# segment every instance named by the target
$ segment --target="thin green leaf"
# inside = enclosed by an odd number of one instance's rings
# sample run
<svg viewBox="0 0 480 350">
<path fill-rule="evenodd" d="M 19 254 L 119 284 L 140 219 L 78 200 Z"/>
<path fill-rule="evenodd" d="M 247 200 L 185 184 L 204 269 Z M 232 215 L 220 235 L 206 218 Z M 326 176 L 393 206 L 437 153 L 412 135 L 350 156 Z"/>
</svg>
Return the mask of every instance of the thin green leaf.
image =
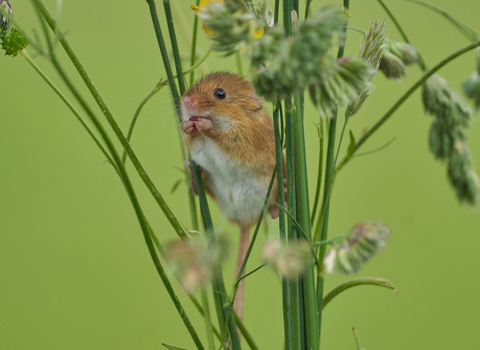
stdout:
<svg viewBox="0 0 480 350">
<path fill-rule="evenodd" d="M 173 194 L 177 189 L 180 184 L 186 180 L 184 179 L 178 179 L 174 184 L 171 189 L 170 194 Z"/>
<path fill-rule="evenodd" d="M 327 307 L 326 306 L 331 300 L 344 291 L 353 287 L 361 285 L 374 285 L 391 289 L 392 289 L 395 295 L 398 291 L 394 285 L 389 281 L 385 279 L 370 277 L 363 277 L 361 278 L 356 278 L 339 285 L 327 294 L 323 299 L 323 308 Z"/>
<path fill-rule="evenodd" d="M 173 345 L 165 344 L 167 343 L 162 343 L 163 346 L 170 350 L 186 350 L 188 349 L 178 347 Z"/>
<path fill-rule="evenodd" d="M 355 326 L 354 328 L 353 326 L 352 331 L 353 331 L 356 343 L 357 350 L 363 350 L 360 346 L 360 344 L 358 336 L 356 332 Z"/>
<path fill-rule="evenodd" d="M 440 14 L 448 20 L 455 27 L 468 39 L 472 41 L 478 40 L 479 38 L 475 30 L 471 28 L 467 25 L 454 17 L 444 10 L 428 3 L 423 1 L 417 0 L 405 0 L 420 5 Z"/>
<path fill-rule="evenodd" d="M 351 157 L 353 154 L 355 150 L 355 137 L 352 131 L 353 130 L 349 130 L 350 139 L 350 143 L 347 149 L 347 157 Z"/>
</svg>

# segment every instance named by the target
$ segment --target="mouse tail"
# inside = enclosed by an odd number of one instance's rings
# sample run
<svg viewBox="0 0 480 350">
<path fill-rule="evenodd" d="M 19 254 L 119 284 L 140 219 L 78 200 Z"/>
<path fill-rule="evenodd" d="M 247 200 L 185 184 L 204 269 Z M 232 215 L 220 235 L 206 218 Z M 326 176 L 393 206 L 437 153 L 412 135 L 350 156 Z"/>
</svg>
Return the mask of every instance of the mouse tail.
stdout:
<svg viewBox="0 0 480 350">
<path fill-rule="evenodd" d="M 235 276 L 238 276 L 238 274 L 245 258 L 249 246 L 250 240 L 250 232 L 249 228 L 241 228 L 238 255 L 237 259 Z M 243 319 L 244 301 L 244 288 L 245 278 L 240 282 L 235 298 L 234 305 L 234 309 L 240 319 Z M 246 274 L 244 269 L 242 277 Z"/>
</svg>

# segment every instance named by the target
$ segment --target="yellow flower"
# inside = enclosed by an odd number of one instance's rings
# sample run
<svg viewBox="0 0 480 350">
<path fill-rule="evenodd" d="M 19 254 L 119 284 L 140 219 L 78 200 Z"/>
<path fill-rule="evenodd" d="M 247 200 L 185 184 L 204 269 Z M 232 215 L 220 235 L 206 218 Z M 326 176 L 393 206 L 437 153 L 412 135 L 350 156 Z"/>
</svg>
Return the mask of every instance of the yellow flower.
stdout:
<svg viewBox="0 0 480 350">
<path fill-rule="evenodd" d="M 264 31 L 263 27 L 260 27 L 258 26 L 256 21 L 252 20 L 249 22 L 251 23 L 251 27 L 253 31 L 253 33 L 255 40 L 256 40 L 263 36 L 264 32 Z"/>
<path fill-rule="evenodd" d="M 201 0 L 200 2 L 200 6 L 193 5 L 192 4 L 191 9 L 198 12 L 202 12 L 202 9 L 208 6 L 212 3 L 216 2 L 220 2 L 222 3 L 225 1 L 221 0 Z M 202 21 L 202 28 L 208 36 L 212 37 L 215 36 L 216 33 L 212 30 L 205 26 L 205 21 Z"/>
<path fill-rule="evenodd" d="M 222 3 L 225 1 L 221 0 L 201 0 L 200 2 L 200 6 L 192 5 L 191 4 L 191 9 L 198 12 L 202 12 L 203 9 L 211 4 L 217 2 Z M 264 31 L 263 27 L 259 27 L 256 22 L 257 21 L 251 20 L 250 23 L 254 38 L 257 39 L 263 36 L 264 32 Z M 205 21 L 202 21 L 202 28 L 208 36 L 213 37 L 217 34 L 216 33 L 205 25 Z"/>
</svg>

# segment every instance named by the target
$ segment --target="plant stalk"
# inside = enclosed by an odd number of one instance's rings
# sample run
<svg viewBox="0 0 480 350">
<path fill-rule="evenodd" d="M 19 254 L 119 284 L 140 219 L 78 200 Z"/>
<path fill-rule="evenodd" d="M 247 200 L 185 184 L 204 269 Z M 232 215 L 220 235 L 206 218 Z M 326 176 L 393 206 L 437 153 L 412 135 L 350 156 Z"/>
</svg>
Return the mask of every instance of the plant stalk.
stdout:
<svg viewBox="0 0 480 350">
<path fill-rule="evenodd" d="M 280 206 L 284 207 L 285 199 L 283 173 L 281 135 L 284 131 L 280 129 L 279 115 L 280 113 L 281 103 L 277 100 L 274 105 L 273 116 L 275 135 L 276 157 L 276 166 L 278 195 L 278 201 Z M 290 304 L 289 283 L 288 278 L 282 278 L 282 303 L 284 323 L 285 347 L 288 350 L 293 350 L 292 339 L 292 330 L 290 310 L 291 308 Z M 284 245 L 287 241 L 286 237 L 285 214 L 284 210 L 279 210 L 279 229 L 280 239 Z"/>
<path fill-rule="evenodd" d="M 328 236 L 328 226 L 330 203 L 330 194 L 334 176 L 335 165 L 334 158 L 335 143 L 338 109 L 335 110 L 329 124 L 329 132 L 326 165 L 322 210 L 320 231 L 318 236 L 320 241 L 326 241 Z M 323 267 L 317 274 L 317 286 L 316 295 L 318 311 L 318 326 L 319 344 L 321 340 L 321 329 L 323 309 L 324 275 Z M 342 27 L 343 34 L 339 46 L 337 58 L 343 57 L 345 48 L 346 28 Z M 324 245 L 319 247 L 319 260 L 322 265 L 323 263 L 326 251 L 326 245 Z M 349 0 L 343 0 L 343 6 L 346 12 L 349 10 Z"/>
</svg>

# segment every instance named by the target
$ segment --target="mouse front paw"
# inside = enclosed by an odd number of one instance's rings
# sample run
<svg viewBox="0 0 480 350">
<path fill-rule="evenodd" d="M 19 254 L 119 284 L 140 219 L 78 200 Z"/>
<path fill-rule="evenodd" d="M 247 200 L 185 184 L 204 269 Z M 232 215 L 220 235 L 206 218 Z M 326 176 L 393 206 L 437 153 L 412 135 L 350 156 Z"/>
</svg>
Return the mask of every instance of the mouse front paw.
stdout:
<svg viewBox="0 0 480 350">
<path fill-rule="evenodd" d="M 181 125 L 181 129 L 185 134 L 195 136 L 199 134 L 199 132 L 196 126 L 196 122 L 195 122 L 188 120 L 186 121 L 184 121 Z"/>
</svg>

